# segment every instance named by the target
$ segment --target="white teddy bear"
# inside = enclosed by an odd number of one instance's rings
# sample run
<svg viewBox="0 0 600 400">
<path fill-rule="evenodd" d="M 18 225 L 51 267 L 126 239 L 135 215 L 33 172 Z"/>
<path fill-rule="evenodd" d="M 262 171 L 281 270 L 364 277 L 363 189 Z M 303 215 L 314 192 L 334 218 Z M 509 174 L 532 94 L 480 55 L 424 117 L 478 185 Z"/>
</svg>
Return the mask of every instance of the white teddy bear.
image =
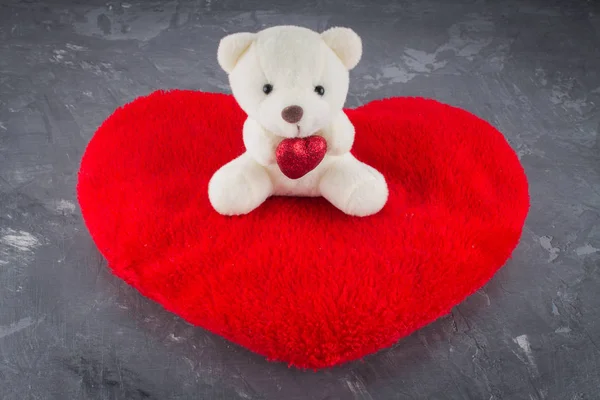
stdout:
<svg viewBox="0 0 600 400">
<path fill-rule="evenodd" d="M 322 196 L 344 213 L 354 216 L 368 216 L 380 211 L 388 200 L 388 188 L 384 176 L 370 166 L 359 161 L 350 153 L 354 140 L 355 129 L 343 110 L 349 86 L 349 70 L 355 67 L 362 55 L 362 43 L 360 37 L 351 29 L 339 27 L 332 28 L 320 34 L 305 28 L 294 26 L 275 26 L 253 34 L 245 32 L 228 35 L 221 40 L 218 50 L 218 63 L 228 75 L 234 97 L 248 117 L 243 126 L 243 140 L 246 152 L 220 168 L 210 180 L 208 189 L 209 199 L 214 209 L 222 215 L 243 215 L 255 209 L 271 196 Z"/>
</svg>

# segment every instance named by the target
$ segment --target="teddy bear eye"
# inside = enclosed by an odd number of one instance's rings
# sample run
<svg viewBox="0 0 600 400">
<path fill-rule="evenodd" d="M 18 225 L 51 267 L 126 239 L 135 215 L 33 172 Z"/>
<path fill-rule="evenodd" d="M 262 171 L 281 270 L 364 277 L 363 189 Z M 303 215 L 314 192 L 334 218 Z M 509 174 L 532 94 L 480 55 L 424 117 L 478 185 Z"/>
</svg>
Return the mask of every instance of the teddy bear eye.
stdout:
<svg viewBox="0 0 600 400">
<path fill-rule="evenodd" d="M 270 84 L 265 84 L 263 87 L 263 92 L 266 94 L 268 94 L 272 92 L 273 88 L 274 87 Z"/>
<path fill-rule="evenodd" d="M 319 85 L 317 86 L 316 86 L 314 90 L 318 95 L 323 96 L 325 92 L 325 90 L 323 86 Z"/>
</svg>

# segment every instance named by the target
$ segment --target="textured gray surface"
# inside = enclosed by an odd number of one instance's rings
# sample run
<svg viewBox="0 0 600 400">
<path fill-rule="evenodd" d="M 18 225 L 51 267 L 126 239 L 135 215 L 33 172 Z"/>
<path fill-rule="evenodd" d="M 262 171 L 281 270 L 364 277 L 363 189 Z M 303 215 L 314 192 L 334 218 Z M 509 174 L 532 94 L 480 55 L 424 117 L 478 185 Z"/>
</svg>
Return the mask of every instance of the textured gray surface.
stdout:
<svg viewBox="0 0 600 400">
<path fill-rule="evenodd" d="M 4 400 L 45 399 L 476 399 L 579 400 L 600 398 L 600 113 L 600 7 L 593 2 L 497 1 L 426 0 L 401 2 L 352 0 L 345 5 L 325 0 L 303 2 L 210 0 L 169 2 L 45 1 L 0 1 L 0 398 Z M 375 356 L 327 372 L 302 372 L 275 364 L 181 321 L 110 275 L 85 230 L 74 194 L 79 158 L 96 128 L 117 106 L 158 88 L 185 88 L 228 92 L 225 75 L 216 66 L 216 47 L 223 34 L 283 23 L 299 24 L 315 29 L 346 24 L 362 35 L 366 54 L 353 74 L 348 106 L 391 95 L 425 95 L 466 109 L 486 119 L 503 131 L 519 154 L 531 181 L 532 207 L 522 241 L 513 258 L 486 287 L 437 322 Z"/>
</svg>

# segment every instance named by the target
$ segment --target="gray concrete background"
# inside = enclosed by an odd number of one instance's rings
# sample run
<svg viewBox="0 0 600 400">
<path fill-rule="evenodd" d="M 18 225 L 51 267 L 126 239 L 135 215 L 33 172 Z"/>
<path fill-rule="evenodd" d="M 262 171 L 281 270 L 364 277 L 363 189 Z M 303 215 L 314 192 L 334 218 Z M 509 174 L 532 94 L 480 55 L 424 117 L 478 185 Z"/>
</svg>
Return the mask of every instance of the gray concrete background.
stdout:
<svg viewBox="0 0 600 400">
<path fill-rule="evenodd" d="M 128 1 L 5 1 L 0 1 L 0 399 L 291 399 L 483 399 L 569 400 L 600 399 L 600 155 L 598 129 L 600 121 L 600 6 L 592 1 L 470 1 L 462 0 L 380 1 L 351 0 L 345 4 L 331 0 L 288 1 L 270 0 Z M 431 97 L 464 108 L 484 118 L 503 131 L 520 156 L 531 182 L 532 207 L 521 244 L 506 267 L 484 288 L 440 320 L 375 356 L 330 371 L 302 372 L 272 363 L 188 324 L 145 299 L 109 273 L 83 225 L 75 194 L 76 175 L 82 151 L 98 126 L 117 106 L 159 88 L 182 88 L 229 92 L 225 75 L 216 65 L 216 47 L 223 34 L 284 23 L 301 25 L 320 30 L 336 24 L 352 27 L 364 38 L 364 58 L 352 75 L 349 107 L 387 96 L 412 95 Z"/>
</svg>

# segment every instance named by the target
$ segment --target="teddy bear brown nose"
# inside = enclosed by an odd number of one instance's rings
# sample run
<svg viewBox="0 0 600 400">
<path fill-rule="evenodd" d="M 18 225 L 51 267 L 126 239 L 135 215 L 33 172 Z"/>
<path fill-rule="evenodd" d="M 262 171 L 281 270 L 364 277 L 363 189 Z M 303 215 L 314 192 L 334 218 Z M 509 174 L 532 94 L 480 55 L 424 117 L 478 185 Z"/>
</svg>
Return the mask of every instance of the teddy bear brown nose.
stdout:
<svg viewBox="0 0 600 400">
<path fill-rule="evenodd" d="M 287 107 L 283 109 L 282 114 L 281 112 L 282 117 L 286 122 L 294 124 L 300 121 L 303 115 L 303 110 L 300 106 L 294 105 Z"/>
</svg>

